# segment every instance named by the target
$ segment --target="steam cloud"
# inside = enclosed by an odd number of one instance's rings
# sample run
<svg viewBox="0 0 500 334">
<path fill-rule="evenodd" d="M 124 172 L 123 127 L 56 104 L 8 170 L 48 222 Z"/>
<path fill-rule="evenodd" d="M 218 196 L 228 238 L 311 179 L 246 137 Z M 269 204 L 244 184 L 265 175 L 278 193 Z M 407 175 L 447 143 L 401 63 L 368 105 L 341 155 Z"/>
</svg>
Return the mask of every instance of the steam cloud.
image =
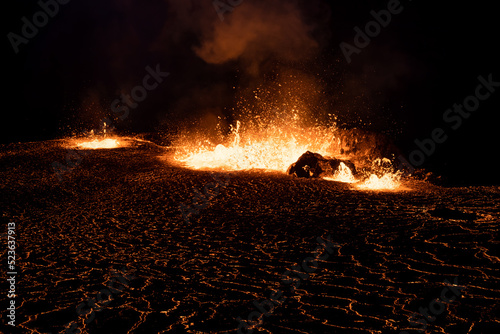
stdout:
<svg viewBox="0 0 500 334">
<path fill-rule="evenodd" d="M 272 1 L 247 1 L 235 9 L 232 13 L 228 14 L 224 24 L 218 22 L 203 32 L 201 46 L 193 48 L 197 55 L 208 63 L 213 64 L 221 64 L 229 61 L 241 59 L 255 69 L 257 65 L 270 57 L 274 57 L 284 61 L 298 61 L 312 55 L 319 45 L 310 35 L 312 28 L 303 21 L 296 2 Z"/>
<path fill-rule="evenodd" d="M 171 108 L 175 114 L 196 114 L 199 119 L 212 119 L 219 116 L 230 116 L 226 110 L 237 103 L 236 99 L 244 95 L 252 95 L 252 91 L 265 82 L 264 76 L 281 72 L 288 72 L 295 64 L 312 59 L 322 48 L 318 39 L 318 8 L 320 1 L 314 0 L 301 5 L 299 1 L 263 0 L 245 0 L 231 12 L 224 12 L 224 21 L 221 21 L 211 1 L 202 2 L 190 0 L 165 0 L 169 9 L 163 32 L 154 47 L 165 52 L 173 50 L 178 54 L 184 54 L 184 64 L 178 63 L 184 69 L 182 82 L 176 82 L 179 97 L 172 103 Z M 207 127 L 214 125 L 212 121 L 207 123 Z M 311 13 L 315 20 L 307 15 Z M 320 24 L 327 20 L 323 19 Z"/>
</svg>

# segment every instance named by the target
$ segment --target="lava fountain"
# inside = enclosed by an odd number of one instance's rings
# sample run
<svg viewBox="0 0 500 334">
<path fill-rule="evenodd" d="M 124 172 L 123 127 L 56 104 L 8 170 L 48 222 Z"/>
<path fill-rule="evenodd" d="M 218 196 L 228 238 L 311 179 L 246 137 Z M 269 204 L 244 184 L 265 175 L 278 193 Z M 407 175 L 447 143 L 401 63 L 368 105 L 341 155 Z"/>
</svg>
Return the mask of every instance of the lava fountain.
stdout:
<svg viewBox="0 0 500 334">
<path fill-rule="evenodd" d="M 76 144 L 77 148 L 88 149 L 106 149 L 117 148 L 121 146 L 121 142 L 118 139 L 114 138 L 102 138 L 100 139 L 96 139 L 89 141 L 83 141 Z"/>
<path fill-rule="evenodd" d="M 376 159 L 372 162 L 372 166 L 371 170 L 375 172 L 369 175 L 366 179 L 359 183 L 355 185 L 357 189 L 366 190 L 400 190 L 404 188 L 401 185 L 401 173 L 398 171 L 394 172 L 392 167 L 391 160 L 384 158 L 382 159 Z"/>
<path fill-rule="evenodd" d="M 194 131 L 186 131 L 172 144 L 176 149 L 173 159 L 187 168 L 202 170 L 210 169 L 230 171 L 251 170 L 277 171 L 285 173 L 290 165 L 294 163 L 307 151 L 313 152 L 325 157 L 333 157 L 339 160 L 348 160 L 360 167 L 369 167 L 362 172 L 371 171 L 377 178 L 391 172 L 387 168 L 381 176 L 379 163 L 370 166 L 371 161 L 376 157 L 384 156 L 371 149 L 375 145 L 364 137 L 356 138 L 355 131 L 351 132 L 337 128 L 337 119 L 335 115 L 324 113 L 321 103 L 323 92 L 313 79 L 293 74 L 270 80 L 257 89 L 239 99 L 234 113 L 237 120 L 229 125 L 229 132 L 224 132 L 220 116 L 214 132 L 213 125 L 203 131 L 199 126 Z M 327 175 L 330 181 L 343 182 L 358 185 L 370 178 L 370 174 L 362 173 L 353 174 L 347 165 L 342 163 L 336 172 Z M 376 181 L 373 177 L 370 182 L 365 184 L 363 189 L 377 189 Z M 379 185 L 383 189 L 387 189 L 388 185 L 384 177 Z M 362 141 L 365 146 L 353 148 Z M 396 178 L 390 178 L 395 181 L 392 186 L 397 187 Z"/>
<path fill-rule="evenodd" d="M 175 159 L 190 168 L 199 169 L 244 170 L 256 169 L 285 172 L 289 165 L 294 162 L 307 150 L 325 154 L 332 150 L 335 136 L 331 129 L 318 127 L 300 128 L 292 124 L 285 126 L 277 126 L 273 124 L 258 129 L 243 129 L 242 122 L 237 121 L 235 127 L 231 127 L 231 132 L 225 143 L 214 143 L 208 140 L 190 141 L 184 141 L 175 145 L 182 147 L 175 153 Z"/>
<path fill-rule="evenodd" d="M 80 149 L 90 149 L 94 150 L 101 149 L 111 149 L 123 147 L 126 147 L 130 145 L 130 138 L 121 137 L 114 135 L 110 135 L 107 130 L 108 127 L 106 123 L 104 123 L 103 129 L 101 134 L 96 135 L 93 130 L 90 131 L 90 135 L 88 137 L 78 138 L 74 138 L 70 140 L 70 146 L 74 146 Z"/>
<path fill-rule="evenodd" d="M 353 183 L 360 182 L 354 176 L 350 168 L 346 166 L 343 162 L 341 162 L 339 168 L 335 173 L 333 177 L 323 177 L 323 179 L 330 181 L 334 181 L 348 183 Z"/>
<path fill-rule="evenodd" d="M 306 127 L 297 125 L 298 115 L 294 115 L 291 123 L 271 122 L 259 127 L 243 128 L 242 122 L 237 121 L 235 127 L 231 126 L 230 135 L 221 143 L 211 141 L 204 137 L 193 139 L 197 136 L 190 136 L 178 141 L 175 146 L 178 147 L 173 158 L 188 168 L 197 169 L 214 169 L 231 171 L 256 169 L 260 170 L 285 172 L 289 166 L 293 163 L 306 151 L 315 152 L 325 156 L 334 156 L 338 158 L 356 158 L 343 155 L 337 128 L 334 126 L 328 127 L 320 126 Z M 392 170 L 390 160 L 386 159 L 376 159 L 369 168 L 370 172 L 360 179 L 354 176 L 351 170 L 342 162 L 333 177 L 323 177 L 327 180 L 352 184 L 355 188 L 363 190 L 397 190 L 400 186 L 400 175 Z"/>
</svg>

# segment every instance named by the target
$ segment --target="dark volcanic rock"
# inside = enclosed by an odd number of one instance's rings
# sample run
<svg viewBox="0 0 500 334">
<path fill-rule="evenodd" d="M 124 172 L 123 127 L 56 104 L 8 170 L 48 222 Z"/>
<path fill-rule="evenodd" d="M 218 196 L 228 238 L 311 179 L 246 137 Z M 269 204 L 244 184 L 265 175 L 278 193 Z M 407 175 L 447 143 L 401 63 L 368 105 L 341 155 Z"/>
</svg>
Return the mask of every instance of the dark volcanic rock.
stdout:
<svg viewBox="0 0 500 334">
<path fill-rule="evenodd" d="M 351 161 L 324 157 L 320 154 L 307 151 L 294 163 L 287 169 L 287 174 L 307 178 L 312 177 L 314 178 L 326 176 L 333 176 L 338 169 L 342 161 L 355 175 L 356 171 L 354 164 Z"/>
<path fill-rule="evenodd" d="M 445 219 L 453 219 L 458 220 L 473 221 L 478 218 L 477 214 L 473 213 L 468 213 L 458 210 L 440 206 L 434 209 L 429 211 L 430 215 L 434 217 L 437 217 Z"/>
</svg>

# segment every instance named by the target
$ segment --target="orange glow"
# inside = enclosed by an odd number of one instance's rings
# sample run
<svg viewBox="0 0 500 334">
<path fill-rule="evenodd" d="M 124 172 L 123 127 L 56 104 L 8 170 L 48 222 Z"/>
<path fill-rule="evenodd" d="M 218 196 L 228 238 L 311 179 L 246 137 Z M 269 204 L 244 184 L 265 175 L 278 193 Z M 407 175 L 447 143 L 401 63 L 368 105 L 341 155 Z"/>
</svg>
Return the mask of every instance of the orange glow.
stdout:
<svg viewBox="0 0 500 334">
<path fill-rule="evenodd" d="M 182 147 L 175 153 L 175 159 L 191 169 L 212 169 L 237 170 L 260 169 L 285 172 L 289 166 L 308 150 L 322 154 L 325 154 L 331 150 L 335 137 L 332 129 L 316 127 L 302 128 L 293 125 L 283 126 L 270 125 L 257 129 L 242 129 L 241 122 L 238 121 L 232 130 L 228 140 L 221 144 L 215 144 L 206 140 L 187 140 L 175 145 Z"/>
<path fill-rule="evenodd" d="M 236 121 L 236 127 L 231 127 L 231 132 L 228 138 L 222 143 L 216 144 L 202 136 L 196 140 L 194 135 L 178 141 L 175 146 L 178 148 L 173 158 L 188 168 L 199 169 L 242 170 L 258 169 L 283 172 L 303 154 L 307 151 L 315 152 L 327 157 L 332 156 L 339 158 L 357 158 L 352 156 L 342 156 L 339 143 L 337 127 L 302 127 L 297 125 L 298 115 L 294 115 L 290 123 L 277 122 L 250 129 L 242 129 L 242 122 Z M 341 182 L 353 184 L 355 188 L 363 190 L 396 190 L 400 188 L 400 174 L 393 171 L 390 159 L 374 159 L 370 171 L 363 181 L 355 177 L 352 172 L 345 164 L 341 163 L 338 171 L 331 177 L 324 177 L 325 180 Z"/>
<path fill-rule="evenodd" d="M 106 149 L 117 148 L 122 146 L 122 144 L 118 139 L 112 138 L 104 138 L 100 139 L 96 139 L 89 141 L 83 141 L 75 145 L 79 148 L 86 149 Z"/>
<path fill-rule="evenodd" d="M 333 177 L 324 177 L 323 179 L 331 181 L 334 181 L 348 183 L 354 183 L 359 181 L 354 177 L 349 167 L 348 167 L 342 162 L 341 161 L 339 168 L 339 170 L 335 173 Z"/>
<path fill-rule="evenodd" d="M 395 173 L 389 171 L 385 171 L 383 175 L 379 176 L 376 174 L 372 174 L 367 178 L 363 181 L 360 181 L 354 177 L 350 169 L 343 163 L 341 163 L 338 171 L 334 175 L 333 177 L 323 177 L 323 179 L 330 181 L 342 182 L 347 183 L 353 183 L 357 189 L 366 190 L 397 190 L 401 188 L 400 179 L 400 173 L 397 172 Z M 381 159 L 378 159 L 374 161 L 376 162 Z M 377 165 L 375 162 L 373 165 Z"/>
<path fill-rule="evenodd" d="M 356 184 L 356 188 L 363 190 L 396 190 L 401 189 L 401 173 L 397 171 L 395 172 L 389 159 L 384 158 L 382 159 L 375 159 L 372 163 L 372 167 L 371 167 L 373 174 L 369 175 L 369 177 L 362 182 L 358 184 Z"/>
<path fill-rule="evenodd" d="M 370 175 L 368 179 L 356 185 L 357 189 L 368 190 L 395 190 L 399 189 L 401 185 L 400 182 L 400 175 L 397 173 L 387 173 L 380 177 L 374 174 Z"/>
<path fill-rule="evenodd" d="M 104 122 L 101 134 L 95 134 L 94 130 L 90 130 L 90 136 L 86 138 L 76 138 L 71 140 L 71 144 L 81 149 L 110 149 L 114 148 L 125 147 L 129 145 L 129 143 L 126 143 L 123 138 L 108 134 L 108 126 L 106 122 Z"/>
</svg>

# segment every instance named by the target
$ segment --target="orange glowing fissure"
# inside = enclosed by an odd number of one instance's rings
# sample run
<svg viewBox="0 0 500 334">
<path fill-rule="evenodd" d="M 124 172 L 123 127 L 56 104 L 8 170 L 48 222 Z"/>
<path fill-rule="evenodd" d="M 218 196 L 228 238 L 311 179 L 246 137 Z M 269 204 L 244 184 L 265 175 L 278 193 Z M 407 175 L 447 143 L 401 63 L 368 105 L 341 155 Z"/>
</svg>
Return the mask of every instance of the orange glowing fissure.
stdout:
<svg viewBox="0 0 500 334">
<path fill-rule="evenodd" d="M 175 147 L 180 147 L 175 153 L 174 158 L 186 167 L 194 169 L 212 169 L 233 171 L 257 169 L 262 170 L 283 172 L 303 154 L 307 151 L 315 152 L 325 156 L 331 156 L 342 157 L 338 138 L 333 127 L 300 127 L 293 124 L 270 125 L 256 129 L 242 130 L 241 122 L 237 121 L 228 139 L 222 144 L 215 144 L 205 138 L 192 138 L 180 140 Z M 378 159 L 372 164 L 377 172 L 361 179 L 356 178 L 351 171 L 345 164 L 341 163 L 338 171 L 331 177 L 325 177 L 324 180 L 349 183 L 355 188 L 363 190 L 397 190 L 400 186 L 400 175 L 388 169 L 378 168 L 382 161 Z M 384 163 L 391 162 L 387 159 L 382 159 Z"/>
</svg>

